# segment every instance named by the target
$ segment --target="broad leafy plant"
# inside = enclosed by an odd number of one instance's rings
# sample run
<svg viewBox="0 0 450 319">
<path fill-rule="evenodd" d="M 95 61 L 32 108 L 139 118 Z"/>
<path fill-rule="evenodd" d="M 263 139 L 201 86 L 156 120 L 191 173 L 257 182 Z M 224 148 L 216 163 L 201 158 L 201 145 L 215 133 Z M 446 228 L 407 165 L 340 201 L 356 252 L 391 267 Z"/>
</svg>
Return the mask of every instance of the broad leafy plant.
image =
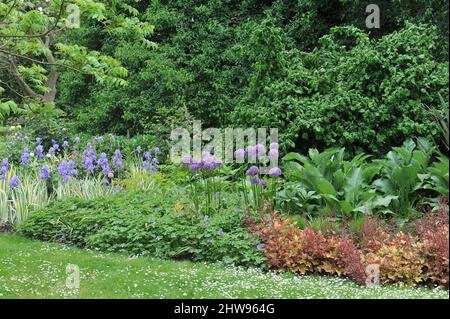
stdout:
<svg viewBox="0 0 450 319">
<path fill-rule="evenodd" d="M 396 195 L 395 200 L 390 204 L 391 211 L 399 214 L 405 216 L 414 211 L 414 207 L 419 198 L 417 191 L 421 188 L 420 174 L 426 174 L 434 148 L 424 140 L 419 140 L 417 143 L 411 140 L 406 140 L 401 147 L 395 147 L 386 155 L 385 159 L 374 161 L 381 166 L 381 178 L 374 181 L 375 187 L 381 192 L 387 195 Z"/>
<path fill-rule="evenodd" d="M 316 192 L 320 197 L 320 204 L 324 204 L 327 208 L 335 211 L 343 215 L 362 213 L 366 213 L 373 210 L 385 209 L 396 196 L 389 194 L 382 196 L 378 195 L 370 185 L 376 174 L 379 172 L 380 166 L 370 164 L 366 161 L 370 156 L 362 154 L 356 156 L 350 161 L 344 160 L 344 149 L 328 149 L 321 153 L 314 149 L 309 150 L 309 158 L 296 153 L 290 153 L 283 158 L 286 162 L 286 168 L 291 180 L 297 180 L 306 190 Z"/>
</svg>

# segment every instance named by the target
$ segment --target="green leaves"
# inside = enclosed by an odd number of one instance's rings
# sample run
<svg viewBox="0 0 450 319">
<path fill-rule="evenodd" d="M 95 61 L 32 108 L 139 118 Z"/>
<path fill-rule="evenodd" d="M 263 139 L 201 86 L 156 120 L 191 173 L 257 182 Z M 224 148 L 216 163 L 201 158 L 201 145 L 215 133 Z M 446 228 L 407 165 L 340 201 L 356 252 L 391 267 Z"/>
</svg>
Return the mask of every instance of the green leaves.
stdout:
<svg viewBox="0 0 450 319">
<path fill-rule="evenodd" d="M 321 153 L 314 149 L 309 150 L 309 158 L 295 153 L 289 153 L 283 158 L 285 174 L 290 183 L 297 182 L 299 187 L 318 195 L 320 199 L 318 206 L 323 205 L 342 214 L 349 214 L 375 212 L 380 212 L 405 216 L 415 209 L 419 190 L 431 190 L 435 192 L 432 196 L 443 195 L 448 197 L 448 157 L 442 156 L 430 166 L 431 155 L 435 148 L 425 140 L 418 140 L 417 143 L 411 140 L 406 140 L 402 147 L 396 147 L 387 154 L 385 158 L 368 162 L 369 156 L 362 154 L 356 156 L 349 161 L 344 159 L 344 149 L 328 149 Z"/>
</svg>

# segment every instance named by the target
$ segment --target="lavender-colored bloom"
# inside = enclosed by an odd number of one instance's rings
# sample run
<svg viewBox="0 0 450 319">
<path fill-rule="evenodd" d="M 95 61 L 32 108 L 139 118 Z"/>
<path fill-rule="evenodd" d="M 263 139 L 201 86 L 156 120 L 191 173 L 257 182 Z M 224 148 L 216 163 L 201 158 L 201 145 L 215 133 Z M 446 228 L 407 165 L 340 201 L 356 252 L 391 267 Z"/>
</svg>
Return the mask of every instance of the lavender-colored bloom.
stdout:
<svg viewBox="0 0 450 319">
<path fill-rule="evenodd" d="M 186 155 L 182 157 L 181 162 L 184 165 L 190 165 L 192 162 L 192 157 L 190 155 Z"/>
<path fill-rule="evenodd" d="M 190 167 L 190 171 L 193 172 L 199 172 L 197 171 L 201 168 L 201 164 L 199 163 L 191 163 Z"/>
<path fill-rule="evenodd" d="M 141 146 L 137 146 L 136 150 L 139 154 L 140 152 L 141 154 L 142 148 Z"/>
<path fill-rule="evenodd" d="M 253 176 L 259 174 L 260 171 L 258 167 L 256 166 L 252 166 L 246 171 L 246 175 L 249 176 Z"/>
<path fill-rule="evenodd" d="M 154 154 L 156 155 L 160 154 L 160 150 L 157 146 L 154 150 Z"/>
<path fill-rule="evenodd" d="M 155 239 L 157 239 L 158 236 L 156 234 L 152 234 L 152 238 Z"/>
<path fill-rule="evenodd" d="M 247 155 L 250 157 L 256 157 L 257 153 L 257 150 L 255 146 L 248 146 L 247 149 Z"/>
<path fill-rule="evenodd" d="M 273 177 L 277 177 L 281 175 L 282 173 L 281 169 L 278 167 L 274 167 L 269 170 L 269 176 Z"/>
<path fill-rule="evenodd" d="M 261 181 L 258 176 L 254 176 L 251 180 L 251 185 L 259 185 Z"/>
<path fill-rule="evenodd" d="M 59 146 L 56 142 L 55 144 L 54 142 L 53 147 L 55 151 L 59 151 Z"/>
<path fill-rule="evenodd" d="M 257 244 L 256 248 L 259 250 L 260 250 L 264 249 L 265 245 L 261 243 Z"/>
<path fill-rule="evenodd" d="M 55 152 L 55 148 L 54 147 L 50 147 L 48 153 L 49 154 L 54 154 Z"/>
<path fill-rule="evenodd" d="M 219 230 L 217 234 L 219 237 L 222 237 L 224 234 L 222 230 Z"/>
<path fill-rule="evenodd" d="M 151 153 L 147 151 L 146 153 L 145 151 L 144 158 L 146 160 L 150 160 L 151 158 Z"/>
<path fill-rule="evenodd" d="M 257 144 L 255 147 L 256 152 L 257 156 L 261 156 L 265 155 L 266 151 L 265 146 L 261 144 Z"/>
<path fill-rule="evenodd" d="M 69 143 L 66 141 L 64 141 L 62 145 L 63 148 L 66 149 L 69 147 Z"/>
<path fill-rule="evenodd" d="M 93 174 L 94 174 L 94 166 L 96 162 L 96 158 L 97 156 L 95 152 L 92 148 L 88 148 L 83 152 L 82 159 L 82 165 L 86 173 L 87 172 Z"/>
<path fill-rule="evenodd" d="M 38 137 L 36 139 L 36 144 L 39 145 L 42 143 L 42 138 Z"/>
<path fill-rule="evenodd" d="M 235 157 L 237 160 L 241 160 L 245 158 L 245 150 L 243 149 L 239 149 L 235 151 Z"/>
<path fill-rule="evenodd" d="M 98 167 L 100 167 L 102 168 L 102 172 L 106 175 L 110 173 L 111 172 L 108 161 L 107 156 L 105 153 L 101 153 L 100 158 L 97 163 Z"/>
<path fill-rule="evenodd" d="M 28 148 L 24 148 L 23 151 L 23 153 L 21 157 L 21 161 L 24 166 L 27 166 L 30 159 L 30 156 Z"/>
<path fill-rule="evenodd" d="M 4 181 L 6 182 L 8 177 L 9 163 L 9 162 L 8 158 L 4 158 L 6 159 L 3 159 L 0 170 L 0 178 Z"/>
<path fill-rule="evenodd" d="M 41 169 L 40 171 L 39 178 L 42 180 L 47 180 L 50 176 L 50 171 L 48 165 L 44 165 Z"/>
<path fill-rule="evenodd" d="M 123 169 L 122 155 L 120 151 L 121 150 L 116 150 L 114 154 L 113 161 L 114 166 L 120 169 Z"/>
<path fill-rule="evenodd" d="M 274 142 L 272 143 L 271 143 L 269 147 L 271 151 L 273 149 L 279 150 L 279 144 L 275 142 Z"/>
<path fill-rule="evenodd" d="M 153 164 L 159 164 L 158 159 L 157 158 L 153 158 L 152 161 Z"/>
<path fill-rule="evenodd" d="M 77 176 L 77 171 L 75 162 L 72 160 L 69 161 L 63 160 L 59 166 L 58 168 L 58 172 L 61 177 L 63 177 L 65 182 L 67 182 L 72 177 Z"/>
<path fill-rule="evenodd" d="M 44 155 L 44 150 L 43 146 L 39 144 L 36 148 L 36 155 L 38 159 L 43 159 Z"/>
<path fill-rule="evenodd" d="M 212 239 L 208 239 L 207 242 L 209 244 L 210 244 L 214 241 Z"/>
<path fill-rule="evenodd" d="M 12 189 L 17 188 L 19 184 L 19 180 L 17 176 L 15 175 L 13 175 L 11 179 L 9 181 L 9 188 Z"/>
<path fill-rule="evenodd" d="M 278 149 L 273 148 L 275 149 L 270 149 L 269 153 L 269 157 L 271 160 L 275 160 L 278 159 L 279 155 L 279 153 Z"/>
<path fill-rule="evenodd" d="M 268 186 L 268 182 L 266 180 L 262 179 L 260 181 L 260 185 L 264 188 Z"/>
</svg>

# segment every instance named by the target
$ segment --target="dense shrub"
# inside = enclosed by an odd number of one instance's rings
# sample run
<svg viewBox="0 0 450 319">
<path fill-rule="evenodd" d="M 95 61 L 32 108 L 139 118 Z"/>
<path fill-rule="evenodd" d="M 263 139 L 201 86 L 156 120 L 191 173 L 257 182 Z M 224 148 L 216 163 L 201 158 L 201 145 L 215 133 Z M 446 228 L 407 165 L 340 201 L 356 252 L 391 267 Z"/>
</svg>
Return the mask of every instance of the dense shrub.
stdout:
<svg viewBox="0 0 450 319">
<path fill-rule="evenodd" d="M 228 264 L 251 266 L 262 266 L 264 262 L 261 252 L 256 249 L 258 241 L 243 228 L 241 215 L 238 211 L 231 210 L 223 215 L 200 218 L 188 213 L 189 209 L 177 201 L 176 195 L 139 192 L 113 196 L 90 201 L 78 200 L 58 201 L 43 209 L 34 212 L 27 221 L 20 225 L 18 231 L 26 236 L 42 240 L 56 241 L 87 248 L 163 258 L 187 258 L 197 261 L 220 262 Z"/>
<path fill-rule="evenodd" d="M 256 93 L 249 89 L 234 113 L 235 121 L 242 125 L 257 127 L 276 127 L 280 129 L 282 143 L 287 147 L 296 147 L 304 151 L 313 146 L 322 148 L 327 147 L 344 146 L 351 152 L 367 151 L 373 154 L 384 153 L 387 149 L 412 136 L 425 136 L 430 139 L 438 136 L 438 130 L 431 116 L 424 116 L 424 104 L 443 112 L 438 93 L 448 96 L 448 62 L 438 62 L 433 55 L 433 50 L 438 46 L 435 29 L 424 25 L 419 26 L 408 24 L 405 28 L 376 40 L 370 39 L 366 33 L 353 27 L 335 28 L 327 35 L 322 38 L 320 47 L 310 53 L 303 53 L 293 50 L 272 49 L 279 54 L 272 64 L 278 65 L 280 60 L 286 61 L 284 70 L 264 75 L 269 79 Z M 263 60 L 254 64 L 255 71 L 262 65 L 268 65 Z M 263 47 L 252 46 L 252 51 L 257 50 L 265 52 Z"/>
</svg>

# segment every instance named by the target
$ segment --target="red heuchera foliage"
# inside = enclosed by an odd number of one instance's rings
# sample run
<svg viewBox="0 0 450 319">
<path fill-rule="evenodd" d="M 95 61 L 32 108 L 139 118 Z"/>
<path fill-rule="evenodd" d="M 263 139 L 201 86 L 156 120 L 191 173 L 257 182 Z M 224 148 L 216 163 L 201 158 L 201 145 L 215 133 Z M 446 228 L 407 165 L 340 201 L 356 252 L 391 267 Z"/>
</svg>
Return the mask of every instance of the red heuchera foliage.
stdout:
<svg viewBox="0 0 450 319">
<path fill-rule="evenodd" d="M 448 287 L 449 243 L 448 208 L 447 203 L 442 203 L 441 208 L 438 213 L 428 213 L 421 222 L 417 224 L 417 236 L 401 233 L 395 233 L 381 226 L 377 220 L 368 217 L 362 228 L 362 238 L 359 244 L 344 229 L 340 235 L 331 230 L 325 234 L 307 227 L 303 230 L 277 212 L 272 212 L 267 215 L 260 213 L 258 220 L 252 217 L 248 209 L 244 223 L 249 230 L 260 238 L 264 244 L 266 257 L 270 268 L 280 270 L 286 270 L 302 274 L 314 272 L 348 276 L 358 283 L 364 284 L 367 278 L 366 266 L 372 264 L 380 265 L 380 283 L 399 283 L 413 285 L 423 282 L 434 282 Z"/>
<path fill-rule="evenodd" d="M 422 253 L 425 257 L 427 261 L 429 276 L 435 283 L 449 287 L 449 219 L 448 204 L 446 200 L 442 200 L 439 210 L 435 213 L 429 211 L 422 220 L 416 224 L 417 233 L 423 244 L 422 247 Z"/>
</svg>

